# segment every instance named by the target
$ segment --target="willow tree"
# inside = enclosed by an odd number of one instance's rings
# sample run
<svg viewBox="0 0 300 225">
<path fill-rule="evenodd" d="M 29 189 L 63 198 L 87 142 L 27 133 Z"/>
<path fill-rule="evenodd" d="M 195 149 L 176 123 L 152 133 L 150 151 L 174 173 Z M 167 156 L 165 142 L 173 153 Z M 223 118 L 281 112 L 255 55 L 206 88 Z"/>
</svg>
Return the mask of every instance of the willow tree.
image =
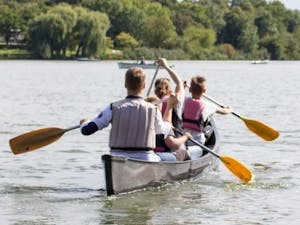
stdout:
<svg viewBox="0 0 300 225">
<path fill-rule="evenodd" d="M 50 14 L 57 15 L 64 23 L 65 28 L 65 32 L 64 36 L 61 36 L 61 39 L 58 47 L 59 53 L 58 55 L 63 55 L 61 56 L 66 57 L 66 53 L 69 43 L 69 39 L 70 41 L 73 31 L 73 30 L 76 24 L 77 19 L 77 15 L 76 13 L 70 5 L 63 3 L 55 6 L 51 8 L 48 12 L 48 14 Z M 62 51 L 61 53 L 59 52 Z"/>
<path fill-rule="evenodd" d="M 75 8 L 78 15 L 77 22 L 73 30 L 72 44 L 76 50 L 76 56 L 89 57 L 98 57 L 105 49 L 105 43 L 106 33 L 109 28 L 110 23 L 108 18 L 106 14 L 98 12 L 90 11 L 80 7 Z"/>
<path fill-rule="evenodd" d="M 76 15 L 73 10 L 69 5 L 63 4 L 62 5 L 58 5 L 52 8 L 45 14 L 36 17 L 30 22 L 29 27 L 29 36 L 31 41 L 31 45 L 32 49 L 37 56 L 44 58 L 60 58 L 66 56 L 66 51 L 68 43 L 72 30 L 75 25 L 77 19 Z"/>
<path fill-rule="evenodd" d="M 62 41 L 66 36 L 67 31 L 66 26 L 62 18 L 57 15 L 53 14 L 45 14 L 37 17 L 30 23 L 29 28 L 29 34 L 31 43 L 31 47 L 33 51 L 38 57 L 43 58 L 53 58 L 58 56 L 61 52 Z"/>
</svg>

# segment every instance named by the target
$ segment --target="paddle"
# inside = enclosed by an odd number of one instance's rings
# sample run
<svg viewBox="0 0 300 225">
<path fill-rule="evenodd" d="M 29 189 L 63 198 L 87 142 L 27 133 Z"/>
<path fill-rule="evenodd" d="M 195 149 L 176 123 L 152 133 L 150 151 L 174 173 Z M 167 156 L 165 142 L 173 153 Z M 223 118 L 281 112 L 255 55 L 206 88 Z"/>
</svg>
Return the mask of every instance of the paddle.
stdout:
<svg viewBox="0 0 300 225">
<path fill-rule="evenodd" d="M 234 112 L 232 112 L 232 114 L 240 119 L 244 122 L 248 129 L 263 139 L 267 141 L 272 141 L 276 139 L 279 135 L 279 133 L 278 131 L 263 123 L 259 121 L 252 119 L 243 117 Z M 224 106 L 212 98 L 204 94 L 203 97 L 217 105 L 223 108 L 226 107 Z"/>
<path fill-rule="evenodd" d="M 80 125 L 78 125 L 65 129 L 54 127 L 44 128 L 25 133 L 9 140 L 9 142 L 11 149 L 14 154 L 19 154 L 29 152 L 50 144 L 56 141 L 65 133 L 72 130 L 76 129 L 80 127 Z M 163 99 L 153 102 L 153 104 L 157 104 L 168 101 L 168 97 L 167 99 Z"/>
<path fill-rule="evenodd" d="M 157 65 L 156 70 L 153 77 L 150 85 L 147 93 L 147 97 L 148 97 L 150 93 L 155 80 L 158 72 L 159 70 L 159 65 Z"/>
<path fill-rule="evenodd" d="M 13 138 L 9 140 L 9 142 L 11 149 L 14 154 L 19 154 L 34 150 L 50 144 L 54 142 L 60 138 L 64 133 L 78 128 L 81 126 L 77 125 L 66 129 L 56 128 L 57 127 L 44 128 L 29 132 L 23 134 Z"/>
<path fill-rule="evenodd" d="M 228 156 L 221 156 L 204 145 L 191 138 L 189 138 L 190 141 L 204 149 L 221 160 L 224 165 L 236 176 L 241 179 L 244 183 L 248 183 L 251 179 L 252 178 L 252 174 L 251 172 L 245 165 L 233 158 Z M 180 134 L 183 135 L 183 132 L 173 127 L 174 130 Z"/>
</svg>

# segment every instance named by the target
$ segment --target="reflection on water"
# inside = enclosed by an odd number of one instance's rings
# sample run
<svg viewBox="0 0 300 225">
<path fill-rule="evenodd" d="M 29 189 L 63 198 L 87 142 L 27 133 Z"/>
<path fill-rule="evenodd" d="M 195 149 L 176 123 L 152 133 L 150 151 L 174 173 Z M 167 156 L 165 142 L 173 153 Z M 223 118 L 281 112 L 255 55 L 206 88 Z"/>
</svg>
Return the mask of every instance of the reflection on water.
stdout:
<svg viewBox="0 0 300 225">
<path fill-rule="evenodd" d="M 247 61 L 241 62 L 203 61 L 172 62 L 185 81 L 198 74 L 205 75 L 207 79 L 208 95 L 231 107 L 239 114 L 264 122 L 280 131 L 280 137 L 273 142 L 265 142 L 247 129 L 241 120 L 233 116 L 217 116 L 216 120 L 221 136 L 221 153 L 233 157 L 247 165 L 255 175 L 255 181 L 244 185 L 221 164 L 216 171 L 206 170 L 200 178 L 114 197 L 105 197 L 103 167 L 100 156 L 108 151 L 107 142 L 109 135 L 109 128 L 92 136 L 84 137 L 76 130 L 67 133 L 57 141 L 46 147 L 22 155 L 12 155 L 8 143 L 9 139 L 22 133 L 45 127 L 55 127 L 66 128 L 77 124 L 82 117 L 94 117 L 109 103 L 121 98 L 126 94 L 123 86 L 125 70 L 118 70 L 117 62 L 27 61 L 0 61 L 1 82 L 0 97 L 0 152 L 0 218 L 1 224 L 73 224 L 203 224 L 273 224 L 299 224 L 300 220 L 298 203 L 300 199 L 299 190 L 299 152 L 300 132 L 299 128 L 300 118 L 297 114 L 300 110 L 298 102 L 300 78 L 298 74 L 300 62 L 271 62 L 266 65 L 256 66 Z M 147 82 L 151 80 L 155 70 L 147 70 Z M 158 77 L 167 75 L 166 71 L 160 69 Z"/>
</svg>

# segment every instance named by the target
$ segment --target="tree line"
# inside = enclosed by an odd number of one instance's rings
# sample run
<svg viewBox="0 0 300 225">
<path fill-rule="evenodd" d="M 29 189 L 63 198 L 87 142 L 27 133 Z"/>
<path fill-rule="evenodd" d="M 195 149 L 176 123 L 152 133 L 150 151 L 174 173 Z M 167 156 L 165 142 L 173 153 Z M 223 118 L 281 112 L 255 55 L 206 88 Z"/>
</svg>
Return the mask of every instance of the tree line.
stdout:
<svg viewBox="0 0 300 225">
<path fill-rule="evenodd" d="M 28 50 L 32 58 L 54 59 L 76 57 L 83 57 L 105 59 L 135 59 L 142 56 L 153 59 L 159 56 L 163 56 L 169 59 L 197 59 L 220 60 L 249 59 L 296 60 L 300 60 L 300 12 L 296 10 L 289 10 L 278 0 L 271 1 L 259 0 L 111 0 L 0 0 L 0 37 L 3 41 L 2 48 L 23 48 Z"/>
</svg>

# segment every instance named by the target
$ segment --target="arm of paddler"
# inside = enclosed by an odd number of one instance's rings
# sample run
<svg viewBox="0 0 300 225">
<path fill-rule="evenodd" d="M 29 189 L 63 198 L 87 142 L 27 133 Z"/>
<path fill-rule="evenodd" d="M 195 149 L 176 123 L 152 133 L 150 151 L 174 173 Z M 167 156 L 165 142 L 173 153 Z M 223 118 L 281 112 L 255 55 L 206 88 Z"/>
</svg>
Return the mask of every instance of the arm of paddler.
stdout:
<svg viewBox="0 0 300 225">
<path fill-rule="evenodd" d="M 176 97 L 175 96 L 171 96 L 168 100 L 168 102 L 165 113 L 163 119 L 161 113 L 157 107 L 157 110 L 155 122 L 155 130 L 156 134 L 168 134 L 171 132 L 172 128 L 172 109 L 174 105 L 178 103 L 178 101 Z"/>
<path fill-rule="evenodd" d="M 172 124 L 172 110 L 175 105 L 178 104 L 178 100 L 176 96 L 172 95 L 168 98 L 167 105 L 163 118 L 163 120 L 168 122 Z"/>
<path fill-rule="evenodd" d="M 178 137 L 176 137 L 172 135 L 168 135 L 165 139 L 165 143 L 171 150 L 178 149 L 186 142 L 191 138 L 192 138 L 192 135 L 189 133 L 187 132 L 182 135 Z"/>
<path fill-rule="evenodd" d="M 164 58 L 159 58 L 157 61 L 158 65 L 166 69 L 169 74 L 171 78 L 174 82 L 176 84 L 175 91 L 175 96 L 177 97 L 178 101 L 181 101 L 184 95 L 184 85 L 182 80 L 178 74 L 169 66 L 167 60 Z"/>
<path fill-rule="evenodd" d="M 90 135 L 96 132 L 97 131 L 102 129 L 108 126 L 111 121 L 112 117 L 112 112 L 111 105 L 109 105 L 95 118 L 93 120 L 89 120 L 85 118 L 81 119 L 80 121 L 80 125 L 81 133 L 84 135 Z"/>
</svg>

